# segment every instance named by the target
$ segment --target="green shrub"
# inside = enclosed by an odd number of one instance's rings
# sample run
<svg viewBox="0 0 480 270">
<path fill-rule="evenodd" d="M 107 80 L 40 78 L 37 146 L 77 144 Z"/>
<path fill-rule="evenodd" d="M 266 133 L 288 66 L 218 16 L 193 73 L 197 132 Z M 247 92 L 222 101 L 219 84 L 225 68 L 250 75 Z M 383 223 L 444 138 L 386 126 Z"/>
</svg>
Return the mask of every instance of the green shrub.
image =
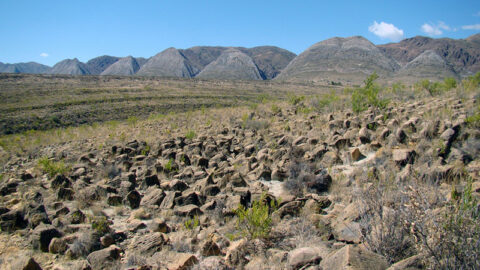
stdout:
<svg viewBox="0 0 480 270">
<path fill-rule="evenodd" d="M 148 155 L 151 149 L 151 147 L 147 144 L 141 151 L 141 155 Z"/>
<path fill-rule="evenodd" d="M 469 126 L 474 127 L 480 128 L 480 106 L 479 106 L 474 114 L 466 118 L 466 122 Z"/>
<path fill-rule="evenodd" d="M 480 72 L 478 72 L 473 76 L 471 76 L 463 80 L 462 81 L 462 85 L 465 90 L 469 91 L 473 91 L 478 89 L 480 85 Z"/>
<path fill-rule="evenodd" d="M 165 164 L 164 168 L 166 172 L 173 172 L 179 170 L 175 167 L 174 160 L 173 158 L 172 158 Z"/>
<path fill-rule="evenodd" d="M 323 95 L 322 96 L 319 100 L 318 103 L 318 109 L 321 110 L 332 105 L 336 103 L 340 100 L 340 97 L 337 96 L 334 90 L 331 90 L 331 92 Z"/>
<path fill-rule="evenodd" d="M 450 77 L 446 77 L 444 80 L 444 87 L 446 91 L 453 89 L 457 87 L 457 82 L 454 78 Z"/>
<path fill-rule="evenodd" d="M 189 219 L 184 222 L 184 227 L 188 230 L 193 230 L 199 226 L 200 222 L 198 218 L 198 216 L 194 216 L 194 217 Z"/>
<path fill-rule="evenodd" d="M 131 116 L 127 118 L 127 123 L 130 125 L 135 126 L 138 121 L 138 118 L 134 116 Z"/>
<path fill-rule="evenodd" d="M 440 94 L 445 90 L 445 86 L 442 83 L 438 82 L 432 82 L 428 80 L 425 79 L 425 80 L 420 81 L 418 85 L 417 84 L 417 89 L 418 87 L 421 89 L 428 92 L 430 96 L 435 96 Z"/>
<path fill-rule="evenodd" d="M 194 138 L 196 135 L 194 131 L 192 130 L 190 130 L 186 133 L 185 138 L 190 140 Z"/>
<path fill-rule="evenodd" d="M 65 165 L 66 164 L 62 161 L 56 162 L 51 160 L 46 157 L 44 157 L 39 160 L 38 164 L 39 164 L 41 170 L 49 175 L 49 177 L 53 177 L 58 174 L 64 174 L 70 170 L 70 167 Z"/>
<path fill-rule="evenodd" d="M 364 82 L 365 86 L 362 88 L 357 88 L 353 90 L 352 97 L 352 110 L 357 113 L 367 110 L 369 106 L 379 109 L 385 108 L 388 103 L 388 100 L 379 98 L 378 95 L 381 89 L 379 85 L 377 85 L 374 81 L 379 78 L 375 71 L 374 73 L 368 76 Z"/>
<path fill-rule="evenodd" d="M 302 95 L 298 96 L 292 93 L 288 93 L 287 96 L 287 101 L 292 105 L 297 105 L 304 101 L 306 97 Z"/>
<path fill-rule="evenodd" d="M 281 112 L 281 108 L 277 105 L 276 104 L 272 104 L 271 106 L 271 110 L 273 114 L 277 114 Z"/>
<path fill-rule="evenodd" d="M 108 233 L 110 230 L 109 224 L 107 218 L 103 216 L 99 216 L 95 217 L 91 217 L 91 228 L 95 230 L 97 232 L 103 235 L 104 234 Z"/>
<path fill-rule="evenodd" d="M 268 238 L 272 227 L 271 211 L 273 211 L 277 208 L 278 204 L 276 201 L 271 201 L 269 205 L 266 200 L 266 194 L 264 193 L 259 200 L 253 202 L 251 208 L 246 209 L 243 205 L 239 205 L 235 212 L 238 218 L 237 227 L 245 237 L 252 239 L 259 238 Z"/>
</svg>

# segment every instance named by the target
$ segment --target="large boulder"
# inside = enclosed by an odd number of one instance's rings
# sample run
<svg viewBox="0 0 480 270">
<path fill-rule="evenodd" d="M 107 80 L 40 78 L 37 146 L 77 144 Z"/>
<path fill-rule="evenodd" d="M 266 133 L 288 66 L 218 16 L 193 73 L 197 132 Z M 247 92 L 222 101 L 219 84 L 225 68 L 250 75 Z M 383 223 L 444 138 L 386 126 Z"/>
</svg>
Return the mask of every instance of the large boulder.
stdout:
<svg viewBox="0 0 480 270">
<path fill-rule="evenodd" d="M 389 265 L 385 258 L 382 256 L 372 252 L 353 245 L 347 245 L 335 252 L 329 255 L 321 261 L 320 265 L 323 269 L 340 270 L 382 270 L 386 269 Z"/>
<path fill-rule="evenodd" d="M 87 256 L 87 260 L 91 266 L 93 270 L 108 269 L 118 269 L 119 261 L 121 257 L 121 253 L 124 252 L 118 247 L 113 245 L 111 246 L 91 253 Z"/>
</svg>

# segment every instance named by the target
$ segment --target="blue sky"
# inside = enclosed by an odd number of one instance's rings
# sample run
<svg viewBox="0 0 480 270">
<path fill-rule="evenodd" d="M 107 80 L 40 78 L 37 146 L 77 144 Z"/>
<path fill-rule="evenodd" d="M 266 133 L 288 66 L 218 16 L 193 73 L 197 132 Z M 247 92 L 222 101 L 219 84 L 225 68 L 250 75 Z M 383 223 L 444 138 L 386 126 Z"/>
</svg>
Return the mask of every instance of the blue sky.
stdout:
<svg viewBox="0 0 480 270">
<path fill-rule="evenodd" d="M 9 63 L 32 61 L 52 65 L 63 59 L 76 57 L 85 62 L 94 57 L 102 55 L 149 57 L 169 47 L 186 48 L 198 45 L 242 46 L 247 47 L 272 45 L 287 49 L 298 54 L 315 43 L 336 36 L 362 35 L 377 45 L 419 35 L 438 37 L 465 38 L 480 31 L 480 1 L 466 0 L 453 1 L 431 0 L 401 1 L 343 1 L 271 0 L 257 1 L 200 0 L 194 1 L 179 0 L 175 1 L 151 0 L 126 1 L 120 0 L 113 1 L 65 0 L 56 1 L 42 0 L 0 0 L 0 62 Z"/>
</svg>

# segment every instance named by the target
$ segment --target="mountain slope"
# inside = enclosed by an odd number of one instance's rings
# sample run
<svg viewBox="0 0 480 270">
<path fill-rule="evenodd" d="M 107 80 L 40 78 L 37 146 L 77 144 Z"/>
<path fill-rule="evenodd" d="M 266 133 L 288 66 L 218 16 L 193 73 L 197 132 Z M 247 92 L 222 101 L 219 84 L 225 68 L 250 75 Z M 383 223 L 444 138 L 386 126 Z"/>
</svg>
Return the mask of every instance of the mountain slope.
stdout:
<svg viewBox="0 0 480 270">
<path fill-rule="evenodd" d="M 260 46 L 243 50 L 244 52 L 252 58 L 254 62 L 257 66 L 261 74 L 264 79 L 272 79 L 276 77 L 297 55 L 285 49 L 273 46 Z"/>
<path fill-rule="evenodd" d="M 94 75 L 100 74 L 105 70 L 111 65 L 116 62 L 121 58 L 118 57 L 117 57 L 105 55 L 104 56 L 100 56 L 92 59 L 87 62 L 86 65 L 90 74 L 96 74 Z"/>
<path fill-rule="evenodd" d="M 209 64 L 217 59 L 224 51 L 228 49 L 228 47 L 221 47 L 201 46 L 198 46 L 182 50 L 179 51 L 187 58 L 190 63 L 197 71 L 195 75 L 202 70 Z"/>
<path fill-rule="evenodd" d="M 134 57 L 128 56 L 129 57 L 122 58 L 117 61 L 101 73 L 101 75 L 132 75 L 136 73 L 140 68 L 140 67 L 138 63 Z"/>
<path fill-rule="evenodd" d="M 375 71 L 381 75 L 389 75 L 401 67 L 395 61 L 385 56 L 380 49 L 363 37 L 357 36 L 346 38 L 333 38 L 315 44 L 293 59 L 276 79 L 280 80 L 303 81 L 340 80 L 344 80 L 356 82 L 362 81 L 366 75 Z"/>
<path fill-rule="evenodd" d="M 257 67 L 251 57 L 237 49 L 231 48 L 224 51 L 217 59 L 206 66 L 196 77 L 202 78 L 213 79 L 220 79 L 251 80 L 261 80 L 263 79 Z"/>
<path fill-rule="evenodd" d="M 170 48 L 163 51 L 149 59 L 140 69 L 136 75 L 147 76 L 176 77 L 189 78 L 194 76 L 198 71 L 195 67 L 193 67 L 184 55 L 178 50 L 174 48 Z"/>
<path fill-rule="evenodd" d="M 21 63 L 9 64 L 5 64 L 0 62 L 0 72 L 5 73 L 22 73 L 39 74 L 48 73 L 51 68 L 48 66 L 40 64 L 35 62 Z"/>
<path fill-rule="evenodd" d="M 53 67 L 50 71 L 51 74 L 59 74 L 78 75 L 86 75 L 90 74 L 89 70 L 87 65 L 81 62 L 76 58 L 72 59 L 66 59 L 54 65 Z"/>
<path fill-rule="evenodd" d="M 446 38 L 436 39 L 421 36 L 405 39 L 398 43 L 393 43 L 376 46 L 379 48 L 387 55 L 397 60 L 400 64 L 404 65 L 411 61 L 427 50 L 431 50 L 450 63 L 458 74 L 466 75 L 480 71 L 480 34 L 476 34 L 466 39 L 458 39 L 458 40 Z"/>
<path fill-rule="evenodd" d="M 458 76 L 451 65 L 446 62 L 445 60 L 432 50 L 427 50 L 418 56 L 413 60 L 407 64 L 395 74 L 395 78 L 410 79 L 414 78 L 419 79 L 431 79 L 435 80 L 442 79 L 446 77 L 453 77 L 458 78 Z"/>
</svg>

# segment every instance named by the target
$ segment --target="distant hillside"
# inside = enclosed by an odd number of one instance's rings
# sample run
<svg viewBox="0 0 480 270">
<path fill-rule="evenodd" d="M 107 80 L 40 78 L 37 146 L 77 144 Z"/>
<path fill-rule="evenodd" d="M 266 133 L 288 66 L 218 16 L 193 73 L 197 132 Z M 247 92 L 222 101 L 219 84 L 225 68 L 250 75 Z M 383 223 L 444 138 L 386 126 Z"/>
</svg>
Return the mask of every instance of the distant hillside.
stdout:
<svg viewBox="0 0 480 270">
<path fill-rule="evenodd" d="M 227 47 L 218 47 L 202 46 L 194 47 L 180 51 L 184 57 L 186 57 L 191 65 L 196 71 L 195 75 L 202 70 L 209 64 L 217 59 L 224 51 L 228 49 Z"/>
<path fill-rule="evenodd" d="M 122 58 L 111 65 L 105 70 L 100 74 L 102 75 L 134 75 L 140 68 L 135 58 L 128 56 L 129 57 Z"/>
<path fill-rule="evenodd" d="M 59 74 L 78 75 L 86 75 L 90 74 L 89 70 L 87 65 L 81 62 L 76 58 L 72 59 L 67 59 L 60 62 L 54 65 L 53 67 L 50 71 L 51 74 Z"/>
<path fill-rule="evenodd" d="M 414 79 L 418 80 L 421 79 L 425 79 L 440 80 L 446 77 L 453 77 L 458 79 L 458 76 L 453 67 L 435 52 L 432 50 L 427 50 L 408 63 L 398 71 L 395 75 L 396 78 L 400 78 L 403 80 Z"/>
<path fill-rule="evenodd" d="M 169 48 L 154 56 L 149 59 L 140 69 L 136 75 L 149 76 L 174 77 L 189 78 L 193 77 L 198 71 L 198 69 L 192 66 L 192 65 L 184 55 L 178 50 L 174 48 Z"/>
<path fill-rule="evenodd" d="M 244 52 L 252 58 L 254 62 L 257 66 L 261 74 L 263 79 L 272 79 L 276 77 L 297 55 L 285 49 L 273 46 L 260 46 L 258 47 L 254 47 L 249 49 L 241 48 L 243 52 Z"/>
<path fill-rule="evenodd" d="M 400 65 L 393 60 L 385 56 L 373 43 L 362 37 L 357 36 L 346 38 L 333 38 L 315 44 L 293 59 L 277 78 L 278 80 L 299 81 L 312 81 L 335 80 L 341 81 L 346 79 L 354 82 L 363 80 L 366 74 L 369 74 L 375 71 L 381 75 L 388 76 L 400 68 Z"/>
<path fill-rule="evenodd" d="M 215 79 L 225 79 L 248 80 L 261 80 L 263 79 L 257 67 L 251 57 L 237 49 L 233 48 L 224 51 L 216 60 L 212 62 L 203 69 L 196 77 L 202 78 Z"/>
<path fill-rule="evenodd" d="M 387 56 L 391 57 L 403 65 L 405 65 L 427 50 L 431 50 L 447 61 L 454 68 L 455 72 L 461 75 L 468 75 L 480 71 L 480 34 L 476 34 L 466 39 L 460 39 L 456 40 L 447 38 L 435 39 L 427 37 L 418 36 L 406 39 L 398 43 L 392 43 L 378 46 Z"/>
<path fill-rule="evenodd" d="M 48 66 L 44 65 L 34 62 L 23 63 L 9 64 L 5 64 L 0 62 L 0 73 L 24 73 L 39 74 L 48 73 L 51 68 Z"/>
<path fill-rule="evenodd" d="M 97 57 L 90 60 L 86 63 L 87 69 L 88 67 L 89 74 L 93 74 L 97 75 L 102 73 L 105 70 L 111 65 L 118 61 L 121 58 L 112 56 L 105 55 L 103 56 Z"/>
</svg>

